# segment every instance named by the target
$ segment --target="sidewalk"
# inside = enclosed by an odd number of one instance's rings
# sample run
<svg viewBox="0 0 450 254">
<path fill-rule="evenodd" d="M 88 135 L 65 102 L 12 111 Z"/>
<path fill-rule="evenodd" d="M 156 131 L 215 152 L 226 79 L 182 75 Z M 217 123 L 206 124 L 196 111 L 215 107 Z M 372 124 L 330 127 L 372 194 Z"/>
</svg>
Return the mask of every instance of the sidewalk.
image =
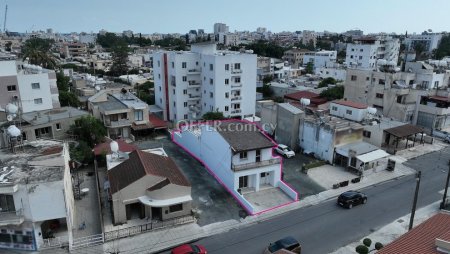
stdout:
<svg viewBox="0 0 450 254">
<path fill-rule="evenodd" d="M 342 247 L 329 254 L 341 254 L 356 253 L 355 250 L 356 246 L 361 245 L 364 238 L 369 238 L 373 241 L 370 249 L 373 249 L 376 242 L 381 242 L 384 246 L 393 241 L 408 231 L 410 216 L 410 214 L 408 214 L 384 226 L 378 230 L 363 238 L 360 241 L 352 243 L 344 247 Z M 436 214 L 439 210 L 439 201 L 418 210 L 417 209 L 414 220 L 414 225 L 418 225 L 432 216 Z"/>
</svg>

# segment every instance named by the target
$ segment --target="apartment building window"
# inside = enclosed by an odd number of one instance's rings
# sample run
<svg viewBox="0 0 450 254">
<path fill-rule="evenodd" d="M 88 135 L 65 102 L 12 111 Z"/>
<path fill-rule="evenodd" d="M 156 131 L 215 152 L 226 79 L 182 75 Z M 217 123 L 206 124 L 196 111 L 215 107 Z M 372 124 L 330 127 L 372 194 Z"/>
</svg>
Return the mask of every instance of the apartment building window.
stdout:
<svg viewBox="0 0 450 254">
<path fill-rule="evenodd" d="M 225 106 L 225 110 L 223 111 L 227 111 L 225 112 L 229 111 L 229 106 Z"/>
<path fill-rule="evenodd" d="M 423 88 L 427 88 L 429 83 L 428 81 L 423 81 L 422 84 Z"/>
<path fill-rule="evenodd" d="M 36 98 L 38 99 L 34 99 L 34 104 L 42 104 L 43 102 L 42 98 Z"/>
<path fill-rule="evenodd" d="M 169 213 L 171 213 L 178 212 L 183 210 L 183 205 L 181 204 L 175 204 L 177 205 L 173 205 L 169 206 Z"/>
<path fill-rule="evenodd" d="M 385 85 L 385 80 L 383 79 L 379 79 L 378 84 L 383 85 Z"/>
<path fill-rule="evenodd" d="M 370 81 L 370 77 L 366 77 L 366 81 Z"/>
<path fill-rule="evenodd" d="M 240 63 L 235 63 L 234 65 L 234 69 L 239 70 L 240 70 Z"/>
<path fill-rule="evenodd" d="M 134 113 L 135 122 L 136 121 L 143 121 L 143 110 L 136 110 Z"/>
<path fill-rule="evenodd" d="M 382 99 L 384 96 L 384 94 L 380 93 L 376 93 L 376 98 L 378 98 Z"/>
<path fill-rule="evenodd" d="M 225 85 L 228 85 L 229 83 L 229 79 L 225 79 Z"/>
<path fill-rule="evenodd" d="M 162 91 L 162 89 L 160 85 L 159 87 L 159 91 Z"/>
<path fill-rule="evenodd" d="M 240 104 L 234 104 L 234 109 L 240 109 Z"/>
<path fill-rule="evenodd" d="M 346 110 L 346 114 L 351 115 L 352 115 L 352 110 Z"/>
<path fill-rule="evenodd" d="M 174 96 L 176 92 L 174 88 L 173 91 Z"/>
<path fill-rule="evenodd" d="M 229 64 L 225 64 L 225 70 L 228 71 L 229 69 Z"/>
<path fill-rule="evenodd" d="M 363 49 L 360 49 L 360 52 L 363 52 Z"/>
<path fill-rule="evenodd" d="M 370 138 L 371 136 L 371 132 L 369 131 L 364 130 L 363 132 L 363 136 L 367 138 Z"/>
<path fill-rule="evenodd" d="M 184 114 L 184 119 L 188 119 L 188 115 L 186 114 Z"/>
<path fill-rule="evenodd" d="M 9 85 L 8 84 L 7 89 L 8 92 L 12 92 L 16 91 L 16 85 Z"/>
<path fill-rule="evenodd" d="M 184 95 L 188 94 L 187 93 L 187 89 L 184 89 L 183 92 Z"/>
<path fill-rule="evenodd" d="M 187 76 L 183 76 L 182 79 L 183 82 L 186 82 L 187 80 Z"/>
<path fill-rule="evenodd" d="M 196 66 L 200 65 L 199 64 L 198 60 L 197 62 L 196 60 Z"/>
<path fill-rule="evenodd" d="M 173 62 L 171 62 L 172 68 L 175 68 L 175 63 Z"/>
<path fill-rule="evenodd" d="M 187 107 L 189 105 L 187 104 L 189 103 L 185 102 L 183 103 L 184 107 Z"/>
<path fill-rule="evenodd" d="M 176 102 L 174 100 L 173 105 L 175 108 L 176 106 Z"/>
<path fill-rule="evenodd" d="M 229 93 L 227 91 L 225 94 L 225 98 L 229 98 Z"/>
<path fill-rule="evenodd" d="M 210 64 L 209 67 L 210 71 L 213 71 L 213 64 Z"/>
<path fill-rule="evenodd" d="M 240 77 L 236 77 L 235 79 L 235 83 L 240 83 L 241 80 Z"/>
<path fill-rule="evenodd" d="M 3 212 L 11 212 L 15 211 L 15 207 L 13 197 L 12 195 L 8 195 L 0 194 L 0 211 Z"/>
<path fill-rule="evenodd" d="M 158 79 L 161 79 L 161 75 L 159 73 L 158 75 Z"/>
<path fill-rule="evenodd" d="M 355 49 L 353 48 L 351 49 L 352 53 Z"/>
<path fill-rule="evenodd" d="M 160 67 L 160 61 L 158 59 L 158 63 L 157 61 L 158 64 L 158 67 Z"/>
<path fill-rule="evenodd" d="M 40 89 L 40 84 L 38 83 L 33 83 L 31 84 L 32 88 L 33 89 Z"/>
<path fill-rule="evenodd" d="M 210 92 L 210 98 L 213 98 L 213 92 Z"/>
<path fill-rule="evenodd" d="M 240 155 L 240 159 L 243 160 L 247 159 L 247 152 L 245 151 L 243 152 L 241 152 Z"/>
<path fill-rule="evenodd" d="M 361 56 L 359 56 L 359 60 L 362 60 L 363 57 Z"/>
<path fill-rule="evenodd" d="M 353 59 L 353 55 L 351 55 L 350 58 Z"/>
<path fill-rule="evenodd" d="M 209 81 L 210 85 L 213 85 L 213 79 L 210 79 L 210 83 Z"/>
<path fill-rule="evenodd" d="M 337 111 L 339 109 L 335 106 L 332 106 L 332 111 Z"/>
<path fill-rule="evenodd" d="M 182 62 L 182 68 L 185 68 L 183 69 L 187 68 L 187 63 L 186 62 Z"/>
<path fill-rule="evenodd" d="M 351 81 L 356 81 L 357 80 L 357 76 L 356 75 L 352 75 L 351 77 Z"/>
<path fill-rule="evenodd" d="M 435 81 L 434 84 L 435 89 L 436 88 L 439 87 L 439 81 Z"/>
<path fill-rule="evenodd" d="M 162 98 L 160 98 L 160 102 L 162 105 Z"/>
<path fill-rule="evenodd" d="M 60 123 L 56 123 L 56 130 L 61 130 L 61 124 Z"/>
</svg>

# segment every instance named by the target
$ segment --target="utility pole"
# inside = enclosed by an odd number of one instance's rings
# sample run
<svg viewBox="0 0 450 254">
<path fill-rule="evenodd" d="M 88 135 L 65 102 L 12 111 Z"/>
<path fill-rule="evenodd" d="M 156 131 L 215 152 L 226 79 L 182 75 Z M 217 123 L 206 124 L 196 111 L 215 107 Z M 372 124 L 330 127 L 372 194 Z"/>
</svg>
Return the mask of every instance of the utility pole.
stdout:
<svg viewBox="0 0 450 254">
<path fill-rule="evenodd" d="M 416 209 L 418 195 L 419 191 L 421 176 L 421 171 L 418 171 L 416 175 L 416 186 L 414 198 L 412 210 L 410 218 L 409 229 L 410 230 L 412 229 L 413 225 L 414 218 Z"/>
<path fill-rule="evenodd" d="M 449 167 L 448 174 L 447 176 L 446 183 L 444 191 L 443 199 L 440 205 L 440 209 L 441 209 L 445 208 L 447 196 L 447 190 L 449 186 L 450 174 L 450 159 L 449 161 L 449 165 L 448 163 Z"/>
</svg>

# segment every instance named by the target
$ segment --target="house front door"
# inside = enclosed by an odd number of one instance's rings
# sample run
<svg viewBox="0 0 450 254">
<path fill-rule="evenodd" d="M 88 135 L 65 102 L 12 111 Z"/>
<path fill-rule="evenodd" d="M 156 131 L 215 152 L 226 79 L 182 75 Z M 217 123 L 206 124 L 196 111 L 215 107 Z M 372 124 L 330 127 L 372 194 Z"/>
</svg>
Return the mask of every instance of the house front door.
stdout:
<svg viewBox="0 0 450 254">
<path fill-rule="evenodd" d="M 152 220 L 162 220 L 162 208 L 160 207 L 153 207 L 151 208 Z"/>
<path fill-rule="evenodd" d="M 248 187 L 248 176 L 243 176 L 239 177 L 239 188 L 244 188 Z"/>
<path fill-rule="evenodd" d="M 260 176 L 260 185 L 269 184 L 270 184 L 270 173 L 268 172 L 263 172 L 265 173 L 261 173 Z"/>
</svg>

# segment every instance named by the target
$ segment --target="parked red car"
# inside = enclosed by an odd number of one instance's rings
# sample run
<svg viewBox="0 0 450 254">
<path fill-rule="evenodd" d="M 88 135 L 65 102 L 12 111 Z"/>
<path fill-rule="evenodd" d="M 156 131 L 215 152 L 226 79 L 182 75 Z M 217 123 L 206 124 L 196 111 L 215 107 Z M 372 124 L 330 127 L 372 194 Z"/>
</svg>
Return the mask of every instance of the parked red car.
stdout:
<svg viewBox="0 0 450 254">
<path fill-rule="evenodd" d="M 174 254 L 207 254 L 207 250 L 201 245 L 188 244 L 184 244 L 173 249 L 171 253 Z"/>
</svg>

